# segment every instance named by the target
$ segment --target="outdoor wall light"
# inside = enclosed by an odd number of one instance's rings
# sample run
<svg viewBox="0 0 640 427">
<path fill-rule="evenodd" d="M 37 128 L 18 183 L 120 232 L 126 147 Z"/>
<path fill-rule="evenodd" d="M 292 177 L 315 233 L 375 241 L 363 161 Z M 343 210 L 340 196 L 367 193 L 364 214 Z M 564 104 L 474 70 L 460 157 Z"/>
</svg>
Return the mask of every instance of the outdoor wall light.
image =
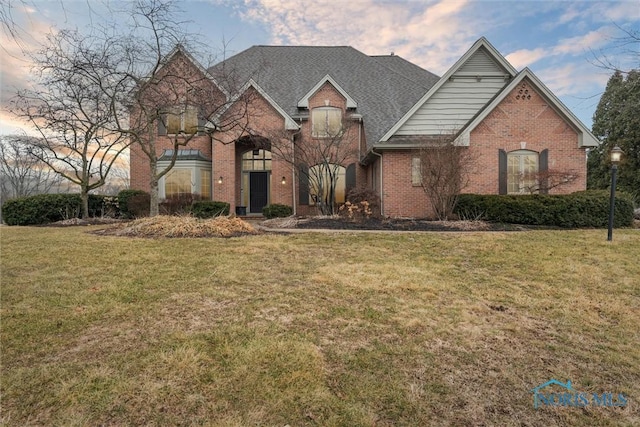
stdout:
<svg viewBox="0 0 640 427">
<path fill-rule="evenodd" d="M 223 178 L 221 175 L 218 179 L 218 184 L 222 184 L 223 182 Z"/>
<path fill-rule="evenodd" d="M 623 152 L 617 145 L 611 151 L 610 155 L 611 165 L 611 182 L 610 205 L 609 213 L 608 230 L 608 235 L 607 240 L 612 241 L 613 228 L 614 216 L 615 198 L 616 184 L 616 178 L 619 161 L 620 162 Z"/>
<path fill-rule="evenodd" d="M 287 177 L 283 176 L 281 182 L 282 185 L 286 185 L 286 178 Z"/>
</svg>

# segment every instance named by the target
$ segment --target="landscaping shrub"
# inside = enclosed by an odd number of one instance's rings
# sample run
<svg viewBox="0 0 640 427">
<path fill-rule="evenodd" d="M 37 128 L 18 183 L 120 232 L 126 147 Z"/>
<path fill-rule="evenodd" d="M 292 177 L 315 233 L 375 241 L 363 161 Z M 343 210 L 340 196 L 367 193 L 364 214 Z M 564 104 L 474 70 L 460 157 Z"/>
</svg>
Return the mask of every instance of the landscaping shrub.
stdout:
<svg viewBox="0 0 640 427">
<path fill-rule="evenodd" d="M 150 212 L 150 194 L 146 193 L 142 193 L 133 196 L 128 199 L 128 208 L 130 216 L 127 218 L 138 218 L 145 217 L 149 216 Z"/>
<path fill-rule="evenodd" d="M 129 219 L 144 216 L 148 216 L 149 212 L 150 196 L 146 191 L 129 189 L 127 190 L 123 190 L 118 193 L 118 203 L 121 217 Z M 146 199 L 146 207 L 144 207 L 144 202 Z"/>
<path fill-rule="evenodd" d="M 346 201 L 349 202 L 353 211 L 353 206 L 358 206 L 363 207 L 366 205 L 370 212 L 367 217 L 380 217 L 380 198 L 378 193 L 374 190 L 363 186 L 359 186 L 350 190 L 346 196 Z M 341 210 L 343 211 L 348 210 L 346 207 Z M 362 202 L 366 202 L 363 206 Z"/>
<path fill-rule="evenodd" d="M 112 197 L 103 195 L 89 194 L 88 199 L 88 204 L 89 216 L 92 217 L 115 216 L 113 215 L 107 215 L 107 206 Z M 81 210 L 80 215 L 81 217 Z"/>
<path fill-rule="evenodd" d="M 293 210 L 291 206 L 280 204 L 271 204 L 264 207 L 262 211 L 263 215 L 268 219 L 282 217 L 287 217 L 293 215 Z"/>
<path fill-rule="evenodd" d="M 194 201 L 191 207 L 191 212 L 193 216 L 200 218 L 210 218 L 218 216 L 225 216 L 229 214 L 230 204 L 225 202 L 204 200 L 200 200 L 198 201 Z"/>
<path fill-rule="evenodd" d="M 608 226 L 609 204 L 609 193 L 605 191 L 593 191 L 589 190 L 565 195 L 484 195 L 466 194 L 460 195 L 454 212 L 461 218 L 481 216 L 485 220 L 496 222 L 531 225 L 552 226 L 567 228 L 594 227 L 604 227 Z M 616 197 L 614 223 L 614 227 L 625 227 L 632 225 L 633 215 L 633 203 L 631 197 L 623 193 L 618 193 Z"/>
<path fill-rule="evenodd" d="M 8 225 L 32 225 L 45 224 L 73 218 L 80 218 L 82 213 L 82 203 L 80 194 L 42 194 L 39 195 L 15 199 L 7 201 L 3 206 L 3 218 Z M 110 198 L 107 196 L 90 194 L 88 199 L 89 217 L 99 217 L 104 215 L 106 210 L 105 199 Z"/>
<path fill-rule="evenodd" d="M 81 194 L 42 194 L 33 196 L 14 199 L 6 201 L 3 206 L 3 219 L 9 225 L 32 225 L 45 224 L 73 218 L 77 218 L 81 217 L 82 209 Z M 93 217 L 97 216 L 101 216 L 104 211 L 104 200 L 105 196 L 99 195 L 89 195 L 89 215 Z"/>
<path fill-rule="evenodd" d="M 190 212 L 193 203 L 202 199 L 202 198 L 199 194 L 185 193 L 181 193 L 179 194 L 175 194 L 168 197 L 160 203 L 160 213 L 164 215 L 182 215 Z"/>
</svg>

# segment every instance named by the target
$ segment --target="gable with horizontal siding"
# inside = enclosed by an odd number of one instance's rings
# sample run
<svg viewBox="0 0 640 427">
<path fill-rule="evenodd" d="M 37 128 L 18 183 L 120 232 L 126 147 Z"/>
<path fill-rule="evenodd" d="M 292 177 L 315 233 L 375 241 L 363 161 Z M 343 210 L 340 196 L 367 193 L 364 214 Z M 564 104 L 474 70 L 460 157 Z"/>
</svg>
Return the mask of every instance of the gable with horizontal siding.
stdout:
<svg viewBox="0 0 640 427">
<path fill-rule="evenodd" d="M 493 58 L 485 48 L 481 47 L 451 75 L 449 79 L 399 128 L 395 135 L 436 135 L 454 133 L 458 131 L 482 109 L 510 80 L 510 73 L 497 60 Z"/>
</svg>

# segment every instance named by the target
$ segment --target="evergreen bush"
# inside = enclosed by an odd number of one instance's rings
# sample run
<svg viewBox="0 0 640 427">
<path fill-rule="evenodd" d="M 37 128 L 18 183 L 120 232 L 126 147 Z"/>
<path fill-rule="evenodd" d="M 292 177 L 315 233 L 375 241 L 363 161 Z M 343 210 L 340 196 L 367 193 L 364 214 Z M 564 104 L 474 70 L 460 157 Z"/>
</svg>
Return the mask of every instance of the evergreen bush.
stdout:
<svg viewBox="0 0 640 427">
<path fill-rule="evenodd" d="M 279 204 L 271 204 L 264 207 L 262 211 L 263 215 L 268 219 L 282 217 L 287 217 L 292 215 L 293 211 L 292 207 L 287 205 Z"/>
<path fill-rule="evenodd" d="M 466 194 L 460 195 L 454 212 L 461 218 L 478 217 L 492 222 L 572 228 L 606 227 L 608 223 L 609 209 L 609 192 L 601 190 L 597 191 L 590 190 L 564 195 L 488 195 Z M 633 199 L 625 193 L 617 193 L 615 202 L 614 227 L 626 227 L 631 225 L 633 220 Z"/>
<path fill-rule="evenodd" d="M 229 214 L 230 204 L 225 202 L 204 200 L 200 200 L 198 201 L 194 201 L 191 207 L 191 214 L 196 217 L 201 218 L 210 218 L 218 216 L 225 216 Z"/>
<path fill-rule="evenodd" d="M 46 224 L 63 220 L 81 217 L 82 209 L 82 203 L 80 194 L 41 194 L 38 195 L 13 199 L 6 201 L 3 205 L 3 219 L 7 225 L 35 225 Z M 89 215 L 92 217 L 101 216 L 104 210 L 104 200 L 106 196 L 98 195 L 89 195 Z"/>
</svg>

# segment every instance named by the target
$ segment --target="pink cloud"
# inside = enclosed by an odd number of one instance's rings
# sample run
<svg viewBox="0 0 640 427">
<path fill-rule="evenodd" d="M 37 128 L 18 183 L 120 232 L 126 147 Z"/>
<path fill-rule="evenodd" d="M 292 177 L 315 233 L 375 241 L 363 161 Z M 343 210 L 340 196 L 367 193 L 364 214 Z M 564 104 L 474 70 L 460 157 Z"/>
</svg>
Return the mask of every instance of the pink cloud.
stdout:
<svg viewBox="0 0 640 427">
<path fill-rule="evenodd" d="M 521 49 L 506 55 L 506 59 L 517 69 L 521 69 L 528 66 L 549 55 L 546 49 L 542 48 L 538 48 L 534 49 Z"/>
</svg>

